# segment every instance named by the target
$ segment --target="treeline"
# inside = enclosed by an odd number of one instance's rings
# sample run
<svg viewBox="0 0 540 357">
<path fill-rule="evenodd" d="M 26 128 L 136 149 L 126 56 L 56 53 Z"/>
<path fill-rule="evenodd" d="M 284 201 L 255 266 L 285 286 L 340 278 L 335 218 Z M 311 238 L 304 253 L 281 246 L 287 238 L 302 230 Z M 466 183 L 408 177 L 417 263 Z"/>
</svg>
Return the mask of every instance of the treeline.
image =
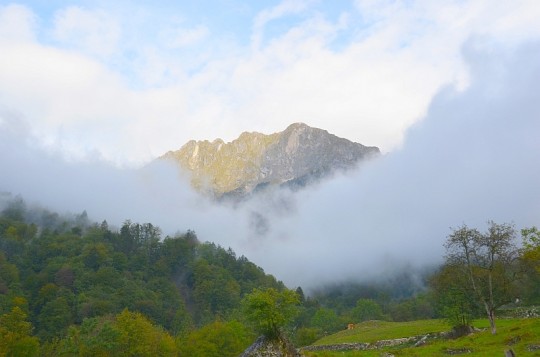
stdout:
<svg viewBox="0 0 540 357">
<path fill-rule="evenodd" d="M 284 285 L 243 256 L 237 257 L 234 252 L 211 243 L 200 243 L 193 231 L 164 237 L 159 228 L 149 223 L 141 224 L 127 221 L 118 229 L 111 229 L 105 221 L 100 224 L 90 222 L 85 212 L 71 217 L 64 217 L 43 209 L 27 209 L 22 199 L 15 199 L 5 207 L 0 216 L 0 355 L 11 355 L 36 355 L 40 349 L 43 355 L 69 355 L 81 350 L 83 355 L 101 354 L 95 349 L 110 346 L 106 355 L 120 355 L 119 351 L 132 355 L 147 355 L 141 352 L 127 353 L 136 341 L 140 347 L 150 340 L 159 342 L 164 351 L 173 351 L 174 356 L 184 346 L 206 333 L 212 335 L 212 329 L 230 330 L 231 340 L 238 345 L 231 353 L 236 354 L 248 344 L 252 337 L 248 329 L 238 321 L 243 319 L 239 310 L 241 298 L 254 289 L 263 287 L 284 290 Z M 149 355 L 156 355 L 155 351 L 147 351 Z M 193 351 L 186 355 L 197 355 Z"/>
<path fill-rule="evenodd" d="M 238 356 L 264 329 L 259 324 L 269 322 L 271 334 L 282 333 L 288 335 L 297 346 L 308 345 L 323 336 L 346 328 L 348 324 L 369 320 L 402 321 L 445 317 L 452 324 L 469 324 L 474 318 L 485 317 L 482 298 L 486 296 L 494 302 L 493 309 L 518 301 L 520 306 L 540 304 L 540 232 L 535 228 L 522 230 L 523 245 L 515 246 L 516 233 L 512 226 L 492 224 L 486 234 L 462 226 L 449 235 L 449 242 L 468 243 L 475 255 L 463 256 L 461 246 L 448 244 L 447 259 L 443 265 L 422 272 L 402 270 L 399 275 L 370 283 L 350 283 L 320 288 L 306 296 L 300 287 L 290 291 L 280 282 L 244 257 L 214 244 L 200 242 L 192 231 L 165 237 L 159 228 L 149 223 L 141 224 L 127 221 L 119 228 L 110 228 L 106 221 L 98 224 L 90 221 L 85 213 L 65 217 L 43 209 L 29 209 L 20 198 L 6 204 L 0 214 L 0 355 L 33 356 L 133 356 Z M 494 238 L 505 249 L 492 253 L 487 250 Z M 275 312 L 287 315 L 276 325 Z M 490 281 L 496 289 L 488 291 L 485 283 Z M 481 256 L 486 252 L 494 258 L 490 261 Z M 475 280 L 476 284 L 471 287 L 467 282 Z"/>
<path fill-rule="evenodd" d="M 393 277 L 386 277 L 384 281 L 376 281 L 359 283 L 354 281 L 321 287 L 311 292 L 310 296 L 303 298 L 301 308 L 295 322 L 295 332 L 292 336 L 293 341 L 298 345 L 307 345 L 326 335 L 345 329 L 348 325 L 370 320 L 409 321 L 442 317 L 432 293 L 428 288 L 429 278 L 437 270 L 433 269 L 418 273 L 412 270 L 403 272 Z"/>
<path fill-rule="evenodd" d="M 407 321 L 435 318 L 445 318 L 457 334 L 470 332 L 475 319 L 489 319 L 492 333 L 496 333 L 496 316 L 503 314 L 518 317 L 539 316 L 536 306 L 540 305 L 540 230 L 535 227 L 525 228 L 519 231 L 511 224 L 489 221 L 485 232 L 464 225 L 451 231 L 445 243 L 446 253 L 442 264 L 422 272 L 405 270 L 391 278 L 380 282 L 342 284 L 319 289 L 311 294 L 310 298 L 305 299 L 304 307 L 297 323 L 298 329 L 294 335 L 298 344 L 308 344 L 325 334 L 343 329 L 346 324 L 370 320 Z"/>
</svg>

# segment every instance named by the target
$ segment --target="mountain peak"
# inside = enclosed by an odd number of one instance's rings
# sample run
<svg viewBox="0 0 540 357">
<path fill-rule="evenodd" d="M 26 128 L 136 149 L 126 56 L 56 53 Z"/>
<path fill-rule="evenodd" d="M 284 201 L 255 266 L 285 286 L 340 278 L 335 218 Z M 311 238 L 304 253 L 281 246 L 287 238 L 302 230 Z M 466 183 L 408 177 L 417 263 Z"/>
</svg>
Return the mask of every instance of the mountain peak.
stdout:
<svg viewBox="0 0 540 357">
<path fill-rule="evenodd" d="M 314 180 L 329 174 L 334 171 L 348 169 L 355 166 L 359 162 L 379 154 L 378 147 L 368 147 L 333 135 L 324 130 L 311 127 L 303 123 L 295 123 L 288 126 L 284 131 L 268 135 L 255 132 L 244 132 L 236 139 L 226 144 L 220 138 L 212 141 L 189 141 L 177 151 L 167 153 L 161 158 L 175 161 L 182 169 L 191 172 L 191 182 L 196 189 L 219 197 L 224 195 L 243 196 L 261 187 L 288 184 L 302 186 Z"/>
<path fill-rule="evenodd" d="M 297 122 L 297 123 L 290 124 L 286 129 L 285 131 L 298 130 L 306 129 L 311 128 L 306 124 L 301 122 Z"/>
</svg>

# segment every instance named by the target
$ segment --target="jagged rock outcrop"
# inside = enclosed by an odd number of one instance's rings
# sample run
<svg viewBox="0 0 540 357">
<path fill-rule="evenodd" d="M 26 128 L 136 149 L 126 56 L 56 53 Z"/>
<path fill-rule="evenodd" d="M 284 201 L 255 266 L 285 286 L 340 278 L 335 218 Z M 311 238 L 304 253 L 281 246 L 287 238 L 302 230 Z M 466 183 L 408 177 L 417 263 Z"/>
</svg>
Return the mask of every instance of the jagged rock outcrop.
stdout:
<svg viewBox="0 0 540 357">
<path fill-rule="evenodd" d="M 251 346 L 246 349 L 240 357 L 302 357 L 303 355 L 299 353 L 289 341 L 282 337 L 277 339 L 269 339 L 264 336 L 260 336 Z"/>
<path fill-rule="evenodd" d="M 380 154 L 378 147 L 368 147 L 333 135 L 324 130 L 310 127 L 302 123 L 291 124 L 284 132 L 267 135 L 259 133 L 242 133 L 238 139 L 226 144 L 221 138 L 213 141 L 190 141 L 178 150 L 167 153 L 160 158 L 174 160 L 181 168 L 190 172 L 192 184 L 198 190 L 219 197 L 224 195 L 243 196 L 268 185 L 286 185 L 301 186 L 337 170 L 350 169 L 361 161 Z"/>
</svg>

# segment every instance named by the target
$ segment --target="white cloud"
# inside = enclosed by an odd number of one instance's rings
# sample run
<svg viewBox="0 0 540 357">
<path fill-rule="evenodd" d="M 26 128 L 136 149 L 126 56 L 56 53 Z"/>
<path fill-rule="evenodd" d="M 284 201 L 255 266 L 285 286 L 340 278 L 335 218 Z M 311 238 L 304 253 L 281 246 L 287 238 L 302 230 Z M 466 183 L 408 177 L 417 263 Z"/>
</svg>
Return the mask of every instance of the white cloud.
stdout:
<svg viewBox="0 0 540 357">
<path fill-rule="evenodd" d="M 207 37 L 210 33 L 209 28 L 201 24 L 191 28 L 176 27 L 166 30 L 161 33 L 161 40 L 165 46 L 173 49 L 180 48 L 195 44 L 201 41 Z"/>
<path fill-rule="evenodd" d="M 119 23 L 109 14 L 103 10 L 91 10 L 76 6 L 72 6 L 60 10 L 55 14 L 53 35 L 56 40 L 73 48 L 79 49 L 83 52 L 101 57 L 107 57 L 119 50 L 119 43 L 121 39 L 121 28 Z"/>
<path fill-rule="evenodd" d="M 405 128 L 423 115 L 431 97 L 441 85 L 463 75 L 457 51 L 445 50 L 430 56 L 425 56 L 426 47 L 434 44 L 430 41 L 394 50 L 383 47 L 386 35 L 377 33 L 362 41 L 349 43 L 341 52 L 330 49 L 330 43 L 341 28 L 341 24 L 333 24 L 321 19 L 309 19 L 292 28 L 284 35 L 271 41 L 266 47 L 250 54 L 236 64 L 232 83 L 233 89 L 248 97 L 240 110 L 242 118 L 257 118 L 257 130 L 270 131 L 282 130 L 288 122 L 303 121 L 315 126 L 329 129 L 334 133 L 368 144 L 381 146 L 385 150 L 390 150 L 400 143 Z"/>
<path fill-rule="evenodd" d="M 503 49 L 484 48 L 483 41 L 473 40 L 464 47 L 465 61 L 471 72 L 470 86 L 460 92 L 451 86 L 441 89 L 430 103 L 426 118 L 408 130 L 403 148 L 362 167 L 356 172 L 340 176 L 295 194 L 284 190 L 265 196 L 259 196 L 235 208 L 224 205 L 214 205 L 193 193 L 173 167 L 155 165 L 140 171 L 115 169 L 96 160 L 84 163 L 67 163 L 49 152 L 42 151 L 18 115 L 0 110 L 0 166 L 11 168 L 0 175 L 0 190 L 21 193 L 28 202 L 37 201 L 59 211 L 80 212 L 85 209 L 94 220 L 106 219 L 112 224 L 119 224 L 125 219 L 156 224 L 170 234 L 178 230 L 195 229 L 200 239 L 213 241 L 244 255 L 293 287 L 299 284 L 305 288 L 346 279 L 370 279 L 382 271 L 397 269 L 406 264 L 416 267 L 440 261 L 443 251 L 442 244 L 451 227 L 464 223 L 482 230 L 488 218 L 500 222 L 514 222 L 517 228 L 536 225 L 540 216 L 540 168 L 538 164 L 540 121 L 540 82 L 540 41 Z M 170 93 L 154 92 L 152 103 L 138 103 L 148 98 L 147 94 L 133 99 L 133 107 L 168 103 Z M 154 134 L 144 131 L 148 126 L 142 125 L 124 134 L 130 139 Z M 211 103 L 209 111 L 219 110 L 220 105 Z"/>
<path fill-rule="evenodd" d="M 8 55 L 0 57 L 0 106 L 12 111 L 19 112 L 30 124 L 33 131 L 43 140 L 51 144 L 62 146 L 68 155 L 80 159 L 97 150 L 104 158 L 119 163 L 140 162 L 141 158 L 151 159 L 164 152 L 167 148 L 160 146 L 153 146 L 164 132 L 170 129 L 169 125 L 175 126 L 176 115 L 184 114 L 186 93 L 179 87 L 148 89 L 141 92 L 130 89 L 122 78 L 99 63 L 73 52 L 32 44 L 6 47 Z M 176 143 L 168 141 L 169 148 Z"/>
<path fill-rule="evenodd" d="M 471 42 L 465 50 L 467 63 L 471 69 L 471 85 L 461 92 L 450 86 L 442 89 L 431 103 L 426 118 L 409 130 L 403 148 L 362 167 L 353 175 L 345 175 L 295 195 L 283 195 L 296 203 L 285 215 L 272 204 L 273 200 L 263 197 L 249 208 L 262 215 L 271 226 L 266 236 L 253 235 L 249 244 L 238 242 L 232 247 L 239 251 L 247 249 L 246 255 L 293 286 L 298 283 L 306 286 L 349 279 L 370 279 L 387 268 L 396 269 L 407 263 L 416 266 L 438 262 L 442 259 L 444 239 L 451 229 L 464 223 L 483 230 L 487 220 L 516 223 L 517 229 L 537 224 L 540 213 L 540 191 L 536 188 L 540 175 L 540 167 L 535 164 L 540 148 L 537 134 L 540 130 L 539 84 L 536 79 L 540 73 L 540 41 L 519 47 L 485 51 Z"/>
<path fill-rule="evenodd" d="M 283 0 L 278 5 L 263 10 L 256 15 L 253 25 L 252 42 L 252 48 L 257 49 L 261 46 L 261 42 L 264 35 L 264 27 L 270 22 L 288 15 L 298 14 L 306 10 L 310 2 L 306 0 Z"/>
<path fill-rule="evenodd" d="M 535 21 L 540 15 L 534 1 L 518 1 L 511 4 L 479 0 L 436 3 L 425 1 L 399 2 L 357 1 L 357 12 L 342 13 L 337 20 L 313 10 L 317 3 L 308 1 L 285 1 L 258 12 L 247 31 L 254 39 L 243 46 L 226 31 L 215 28 L 202 17 L 179 21 L 183 13 L 156 13 L 150 8 L 85 8 L 73 6 L 56 10 L 52 29 L 46 26 L 49 22 L 21 6 L 2 7 L 0 11 L 0 50 L 4 55 L 0 57 L 0 107 L 25 115 L 33 131 L 77 157 L 96 152 L 120 164 L 139 164 L 183 144 L 190 139 L 234 138 L 243 131 L 275 132 L 295 121 L 303 121 L 343 137 L 391 151 L 400 146 L 405 130 L 423 116 L 433 95 L 445 84 L 458 83 L 463 90 L 468 84 L 467 70 L 460 56 L 462 46 L 472 37 L 484 36 L 486 45 L 494 48 L 540 37 L 540 30 Z M 56 34 L 57 43 L 43 42 L 47 34 Z M 273 22 L 281 24 L 277 34 L 267 30 Z"/>
<path fill-rule="evenodd" d="M 26 43 L 34 40 L 34 28 L 36 24 L 36 19 L 31 10 L 24 6 L 15 4 L 4 6 L 0 6 L 0 44 L 11 43 Z"/>
</svg>

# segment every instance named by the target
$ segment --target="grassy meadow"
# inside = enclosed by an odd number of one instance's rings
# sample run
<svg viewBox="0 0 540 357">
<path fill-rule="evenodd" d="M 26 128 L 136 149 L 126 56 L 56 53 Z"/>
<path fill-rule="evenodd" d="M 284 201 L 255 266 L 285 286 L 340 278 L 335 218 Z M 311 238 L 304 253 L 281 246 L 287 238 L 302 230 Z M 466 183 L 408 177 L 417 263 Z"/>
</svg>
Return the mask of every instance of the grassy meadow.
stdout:
<svg viewBox="0 0 540 357">
<path fill-rule="evenodd" d="M 304 351 L 305 355 L 311 357 L 330 357 L 383 356 L 390 354 L 396 356 L 440 356 L 459 355 L 478 356 L 504 356 L 506 350 L 512 349 L 518 357 L 523 356 L 540 356 L 540 318 L 533 318 L 529 319 L 498 319 L 497 324 L 498 331 L 496 335 L 492 335 L 489 330 L 489 324 L 487 320 L 475 320 L 475 327 L 483 330 L 454 340 L 439 338 L 431 339 L 424 345 L 417 347 L 411 344 L 366 351 Z M 451 328 L 442 320 L 420 320 L 422 321 L 400 322 L 370 321 L 357 324 L 354 329 L 342 331 L 325 337 L 317 341 L 312 345 L 330 345 L 344 343 L 355 343 L 364 342 L 373 343 L 377 341 L 422 335 L 446 331 Z"/>
</svg>

